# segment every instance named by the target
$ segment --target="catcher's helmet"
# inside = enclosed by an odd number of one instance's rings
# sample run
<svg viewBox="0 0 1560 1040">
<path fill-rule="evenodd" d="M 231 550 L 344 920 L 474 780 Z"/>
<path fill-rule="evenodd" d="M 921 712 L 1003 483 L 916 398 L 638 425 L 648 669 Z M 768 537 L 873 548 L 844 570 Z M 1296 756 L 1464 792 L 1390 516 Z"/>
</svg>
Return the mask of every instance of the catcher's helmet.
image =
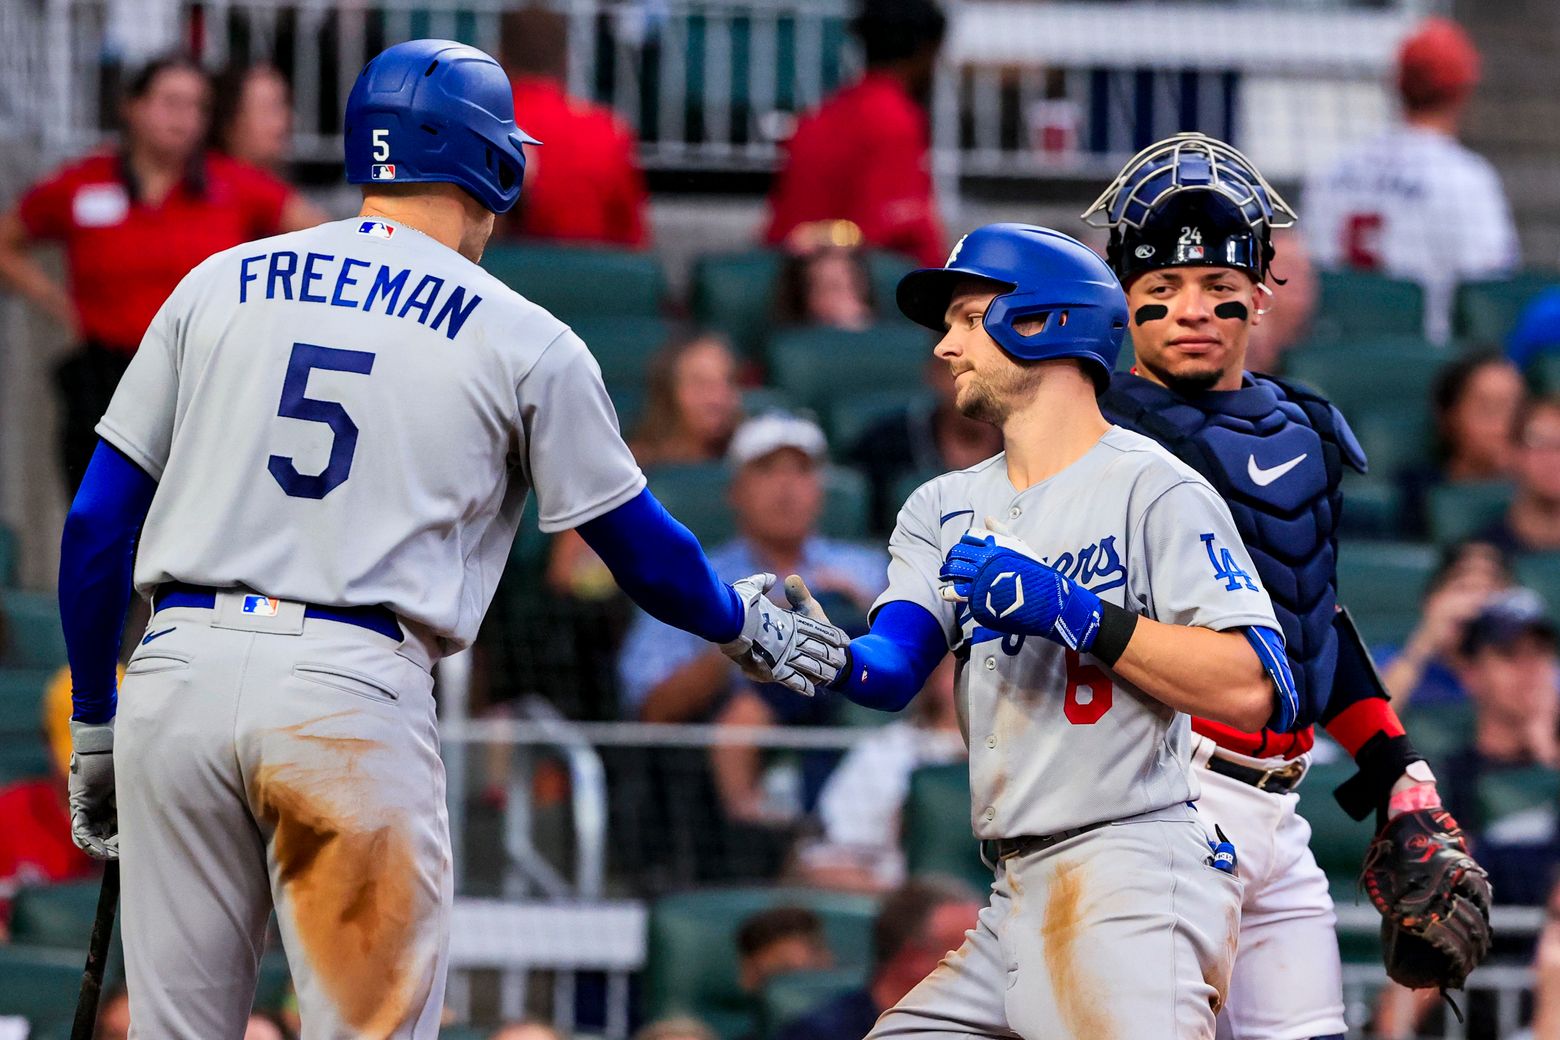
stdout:
<svg viewBox="0 0 1560 1040">
<path fill-rule="evenodd" d="M 489 55 L 473 47 L 447 40 L 417 40 L 391 46 L 367 63 L 350 91 L 345 114 L 344 144 L 347 179 L 352 184 L 381 183 L 394 184 L 444 182 L 459 185 L 494 213 L 506 213 L 518 200 L 525 164 L 522 144 L 540 144 L 515 125 L 512 86 L 500 65 Z"/>
<path fill-rule="evenodd" d="M 1221 141 L 1199 133 L 1179 133 L 1138 153 L 1081 217 L 1091 226 L 1111 229 L 1107 260 L 1124 284 L 1145 271 L 1166 267 L 1213 266 L 1244 270 L 1257 282 L 1264 282 L 1273 253 L 1270 238 L 1271 228 L 1292 226 L 1297 215 L 1240 151 Z"/>
<path fill-rule="evenodd" d="M 944 315 L 958 284 L 974 279 L 994 283 L 1000 292 L 984 313 L 983 327 L 996 343 L 1011 356 L 1022 359 L 1078 358 L 1088 362 L 1097 387 L 1107 384 L 1120 351 L 1126 327 L 1127 303 L 1119 282 L 1096 252 L 1069 236 L 1047 228 L 1011 223 L 1000 223 L 980 227 L 961 238 L 943 268 L 920 269 L 907 274 L 897 286 L 897 302 L 902 312 L 917 323 L 940 332 L 946 330 Z M 1046 318 L 1040 330 L 1024 336 L 1014 328 L 1015 322 Z"/>
</svg>

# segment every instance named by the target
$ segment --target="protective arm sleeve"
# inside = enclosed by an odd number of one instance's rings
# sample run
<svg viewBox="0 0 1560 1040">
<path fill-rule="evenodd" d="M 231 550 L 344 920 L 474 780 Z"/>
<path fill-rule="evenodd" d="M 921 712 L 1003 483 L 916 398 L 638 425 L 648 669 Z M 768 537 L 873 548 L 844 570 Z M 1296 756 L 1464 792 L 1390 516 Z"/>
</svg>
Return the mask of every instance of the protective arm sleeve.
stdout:
<svg viewBox="0 0 1560 1040">
<path fill-rule="evenodd" d="M 741 631 L 745 612 L 735 592 L 717 576 L 696 538 L 645 489 L 626 503 L 578 527 L 579 534 L 602 559 L 623 591 L 645 612 L 660 621 L 716 643 L 730 642 Z"/>
<path fill-rule="evenodd" d="M 1281 732 L 1292 732 L 1301 721 L 1299 697 L 1290 666 L 1282 633 L 1276 629 L 1250 625 L 1241 630 L 1255 651 L 1274 688 L 1274 710 L 1267 724 L 1268 728 Z"/>
<path fill-rule="evenodd" d="M 59 606 L 72 679 L 74 720 L 95 724 L 108 722 L 116 713 L 116 665 L 130 598 L 135 547 L 156 490 L 156 482 L 118 449 L 100 439 L 67 516 L 62 536 L 59 581 Z"/>
<path fill-rule="evenodd" d="M 941 623 L 922 606 L 906 601 L 892 601 L 877 611 L 868 634 L 851 641 L 845 666 L 829 687 L 861 705 L 878 710 L 896 712 L 904 708 L 921 689 L 948 650 Z"/>
</svg>

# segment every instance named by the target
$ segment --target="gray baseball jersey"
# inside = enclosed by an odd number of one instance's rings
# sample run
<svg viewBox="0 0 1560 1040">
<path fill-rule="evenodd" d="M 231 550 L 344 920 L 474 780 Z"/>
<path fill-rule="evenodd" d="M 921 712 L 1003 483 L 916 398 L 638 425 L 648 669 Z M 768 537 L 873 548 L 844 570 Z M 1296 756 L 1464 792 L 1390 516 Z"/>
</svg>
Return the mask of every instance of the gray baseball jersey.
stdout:
<svg viewBox="0 0 1560 1040">
<path fill-rule="evenodd" d="M 957 699 L 970 751 L 973 829 L 980 839 L 1048 834 L 1103 821 L 1121 819 L 1194 799 L 1198 792 L 1189 760 L 1189 719 L 1127 683 L 1094 660 L 1044 638 L 1007 636 L 976 626 L 967 608 L 941 599 L 938 572 L 948 551 L 968 529 L 995 517 L 1054 567 L 1107 601 L 1157 621 L 1222 630 L 1245 626 L 1277 627 L 1272 608 L 1224 503 L 1201 476 L 1146 438 L 1113 426 L 1090 451 L 1064 471 L 1019 493 L 1009 481 L 1004 456 L 938 477 L 915 491 L 901 510 L 890 544 L 889 586 L 874 608 L 897 599 L 919 604 L 941 620 L 951 648 L 961 656 Z"/>
<path fill-rule="evenodd" d="M 166 581 L 249 588 L 283 599 L 338 606 L 381 604 L 438 634 L 448 652 L 471 642 L 494 592 L 530 488 L 538 494 L 541 528 L 550 532 L 576 526 L 634 498 L 646 482 L 623 440 L 596 362 L 567 326 L 443 244 L 394 222 L 355 218 L 230 249 L 205 261 L 183 280 L 158 313 L 97 431 L 159 481 L 139 551 L 134 580 L 143 593 Z"/>
</svg>

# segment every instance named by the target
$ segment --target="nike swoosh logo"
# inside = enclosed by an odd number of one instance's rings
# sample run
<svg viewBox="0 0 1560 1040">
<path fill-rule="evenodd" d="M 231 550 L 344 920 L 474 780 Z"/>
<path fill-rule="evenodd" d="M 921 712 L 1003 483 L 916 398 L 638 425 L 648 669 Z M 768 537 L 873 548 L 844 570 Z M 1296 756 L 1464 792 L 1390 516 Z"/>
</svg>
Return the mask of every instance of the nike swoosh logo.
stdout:
<svg viewBox="0 0 1560 1040">
<path fill-rule="evenodd" d="M 1266 469 L 1259 467 L 1253 455 L 1248 456 L 1248 476 L 1258 487 L 1266 487 L 1285 475 L 1297 466 L 1308 457 L 1308 452 L 1303 454 L 1274 467 Z"/>
<path fill-rule="evenodd" d="M 156 632 L 149 633 L 140 641 L 142 646 L 154 640 L 175 630 L 176 626 Z"/>
</svg>

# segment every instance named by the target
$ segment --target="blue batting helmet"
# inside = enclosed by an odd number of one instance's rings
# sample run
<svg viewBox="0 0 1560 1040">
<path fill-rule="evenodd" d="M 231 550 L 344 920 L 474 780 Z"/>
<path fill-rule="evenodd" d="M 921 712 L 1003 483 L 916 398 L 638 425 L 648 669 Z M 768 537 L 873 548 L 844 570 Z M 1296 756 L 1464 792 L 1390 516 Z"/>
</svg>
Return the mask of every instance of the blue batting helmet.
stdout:
<svg viewBox="0 0 1560 1040">
<path fill-rule="evenodd" d="M 902 312 L 915 322 L 939 332 L 946 330 L 945 313 L 957 286 L 972 279 L 992 283 L 1000 291 L 984 313 L 983 327 L 1006 353 L 1020 359 L 1077 358 L 1089 363 L 1096 385 L 1103 388 L 1115 366 L 1125 334 L 1128 302 L 1114 274 L 1096 252 L 1069 236 L 1050 229 L 1014 223 L 1000 223 L 981 227 L 962 237 L 943 268 L 920 269 L 907 274 L 898 285 L 897 302 Z M 1040 329 L 1024 336 L 1014 328 L 1016 322 L 1044 319 Z"/>
<path fill-rule="evenodd" d="M 392 46 L 367 63 L 350 91 L 345 114 L 344 144 L 347 181 L 354 184 L 456 183 L 492 211 L 501 214 L 511 209 L 519 196 L 526 161 L 521 145 L 538 143 L 515 124 L 512 87 L 499 62 L 476 48 L 447 40 L 416 40 Z"/>
<path fill-rule="evenodd" d="M 1107 260 L 1124 284 L 1145 271 L 1166 267 L 1213 266 L 1245 270 L 1257 283 L 1265 280 L 1272 257 L 1271 229 L 1292 226 L 1297 216 L 1245 155 L 1223 141 L 1190 131 L 1162 140 L 1134 156 L 1082 217 L 1089 225 L 1111 229 Z"/>
</svg>

